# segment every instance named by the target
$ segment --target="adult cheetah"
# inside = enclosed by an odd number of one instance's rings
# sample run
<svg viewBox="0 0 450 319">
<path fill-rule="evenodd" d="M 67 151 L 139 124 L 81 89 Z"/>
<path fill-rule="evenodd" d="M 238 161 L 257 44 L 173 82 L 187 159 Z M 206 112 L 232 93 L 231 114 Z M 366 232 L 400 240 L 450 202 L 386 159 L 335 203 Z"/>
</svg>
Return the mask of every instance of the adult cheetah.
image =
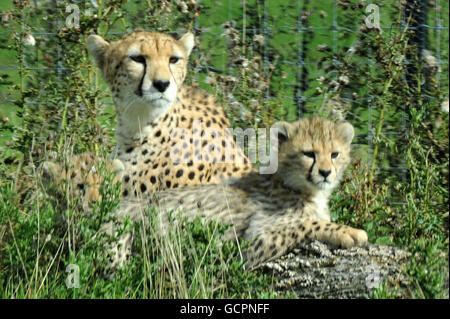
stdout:
<svg viewBox="0 0 450 319">
<path fill-rule="evenodd" d="M 178 40 L 167 34 L 153 32 L 137 31 L 126 35 L 119 40 L 111 43 L 96 35 L 88 36 L 88 50 L 94 58 L 104 77 L 112 93 L 117 115 L 116 138 L 117 144 L 111 156 L 112 159 L 119 159 L 113 165 L 120 173 L 122 184 L 122 198 L 144 197 L 156 190 L 168 189 L 201 184 L 218 183 L 222 177 L 240 177 L 252 171 L 252 165 L 234 140 L 230 130 L 230 123 L 223 109 L 208 92 L 197 87 L 183 85 L 187 70 L 187 61 L 194 45 L 194 35 L 188 32 Z M 81 177 L 88 176 L 93 167 L 101 160 L 95 156 L 83 155 L 69 159 L 69 166 L 84 168 L 78 171 L 72 169 L 72 175 Z M 66 175 L 61 173 L 68 171 L 58 163 L 47 162 L 43 165 L 45 173 L 57 180 Z M 85 194 L 85 198 L 93 199 L 98 198 L 96 187 L 83 188 L 90 194 Z M 89 159 L 83 164 L 78 161 Z"/>
</svg>

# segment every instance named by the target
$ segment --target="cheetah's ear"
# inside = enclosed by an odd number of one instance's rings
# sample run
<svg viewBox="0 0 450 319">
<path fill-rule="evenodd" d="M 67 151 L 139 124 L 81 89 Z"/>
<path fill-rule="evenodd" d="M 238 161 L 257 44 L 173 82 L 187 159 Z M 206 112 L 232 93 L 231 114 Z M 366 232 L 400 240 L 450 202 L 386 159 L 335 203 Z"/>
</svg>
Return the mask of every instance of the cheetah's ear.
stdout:
<svg viewBox="0 0 450 319">
<path fill-rule="evenodd" d="M 40 166 L 39 171 L 41 176 L 47 181 L 53 181 L 57 180 L 58 177 L 61 177 L 62 167 L 59 165 L 55 163 L 48 161 L 46 161 Z"/>
<path fill-rule="evenodd" d="M 279 121 L 281 122 L 277 122 L 271 127 L 278 129 L 278 137 L 279 145 L 280 145 L 286 141 L 290 137 L 292 129 L 292 124 L 284 121 Z"/>
<path fill-rule="evenodd" d="M 195 44 L 195 38 L 193 34 L 189 32 L 185 34 L 178 40 L 183 44 L 187 54 L 187 56 L 189 56 Z"/>
<path fill-rule="evenodd" d="M 87 40 L 87 45 L 89 53 L 93 56 L 97 64 L 100 69 L 103 69 L 105 63 L 106 57 L 106 52 L 110 44 L 106 41 L 100 36 L 96 35 L 90 35 Z"/>
<path fill-rule="evenodd" d="M 344 122 L 342 123 L 337 124 L 337 128 L 336 126 L 338 137 L 339 135 L 344 142 L 344 143 L 349 144 L 352 142 L 354 135 L 354 130 L 353 126 L 349 123 L 348 122 Z"/>
</svg>

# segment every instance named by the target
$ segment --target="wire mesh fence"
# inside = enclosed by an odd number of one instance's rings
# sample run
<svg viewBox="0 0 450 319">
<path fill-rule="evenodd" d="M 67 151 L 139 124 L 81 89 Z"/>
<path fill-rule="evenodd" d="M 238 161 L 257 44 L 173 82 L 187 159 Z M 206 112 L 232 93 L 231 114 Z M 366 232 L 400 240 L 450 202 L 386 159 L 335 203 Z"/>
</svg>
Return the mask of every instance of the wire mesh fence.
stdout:
<svg viewBox="0 0 450 319">
<path fill-rule="evenodd" d="M 166 1 L 161 0 L 144 3 L 137 1 L 114 1 L 121 4 L 121 10 L 115 15 L 110 16 L 104 36 L 113 40 L 137 28 L 148 29 L 147 25 L 161 25 L 160 31 L 176 31 L 180 33 L 189 28 L 198 36 L 198 45 L 191 59 L 191 76 L 189 80 L 204 86 L 211 80 L 211 75 L 233 82 L 244 73 L 248 82 L 256 81 L 252 88 L 261 93 L 255 96 L 256 103 L 267 105 L 265 111 L 272 106 L 283 111 L 273 114 L 275 118 L 292 120 L 303 116 L 323 113 L 333 92 L 324 92 L 323 85 L 327 80 L 329 89 L 331 80 L 326 78 L 328 72 L 320 67 L 324 60 L 324 54 L 328 55 L 330 65 L 339 64 L 354 52 L 361 40 L 361 29 L 374 27 L 385 33 L 393 32 L 395 28 L 407 28 L 415 34 L 410 38 L 419 49 L 419 56 L 430 60 L 439 71 L 434 75 L 438 86 L 448 99 L 448 2 L 436 0 L 424 1 L 367 1 L 321 0 L 316 1 L 300 0 L 184 1 Z M 2 16 L 3 26 L 0 36 L 5 43 L 12 32 L 31 37 L 38 42 L 32 46 L 24 46 L 20 65 L 11 51 L 11 46 L 3 46 L 0 52 L 0 72 L 4 81 L 0 91 L 2 113 L 13 117 L 18 108 L 15 104 L 17 92 L 11 92 L 9 85 L 29 86 L 42 93 L 42 83 L 56 80 L 63 86 L 74 65 L 67 65 L 66 46 L 72 39 L 60 36 L 74 11 L 67 9 L 69 5 L 76 5 L 81 25 L 86 25 L 96 18 L 96 12 L 101 6 L 101 1 L 37 1 L 28 1 L 32 9 L 21 12 L 20 23 L 8 23 L 8 5 L 4 5 Z M 340 74 L 337 66 L 332 73 L 339 87 L 351 87 L 337 96 L 337 113 L 344 110 L 343 116 L 356 125 L 358 136 L 357 144 L 363 145 L 362 151 L 369 154 L 365 159 L 371 163 L 380 111 L 375 102 L 376 96 L 364 94 L 364 90 L 352 91 L 348 73 Z M 406 170 L 402 154 L 394 154 L 387 148 L 384 153 L 380 152 L 375 169 L 379 171 L 387 170 L 404 178 Z M 396 137 L 406 132 L 408 118 L 404 113 L 390 114 L 395 125 L 388 121 L 382 128 L 383 137 L 395 144 Z M 257 113 L 261 112 L 260 108 L 252 106 L 251 98 L 243 102 L 231 90 L 224 97 L 227 103 L 239 109 Z M 46 94 L 31 94 L 25 98 L 26 105 L 42 105 L 50 102 L 45 100 Z M 96 100 L 96 106 L 103 112 L 112 101 L 106 93 Z M 370 48 L 364 59 L 356 62 L 369 65 L 376 65 L 373 50 L 377 48 Z M 167 20 L 174 11 L 159 16 L 151 15 L 166 10 L 177 8 L 178 19 L 173 23 Z M 253 62 L 258 65 L 258 73 L 244 65 Z M 21 83 L 21 72 L 29 73 L 27 83 Z M 87 68 L 79 70 L 88 78 L 92 69 Z M 96 83 L 91 86 L 106 91 L 106 86 Z M 55 102 L 61 108 L 68 103 L 62 99 Z M 424 90 L 423 95 L 428 99 L 436 99 Z M 411 69 L 412 77 L 423 71 Z M 368 17 L 376 24 L 368 27 Z M 399 19 L 403 22 L 400 26 L 393 22 Z M 246 119 L 247 113 L 240 116 Z M 233 47 L 233 38 L 237 39 Z M 407 57 L 403 63 L 409 63 Z"/>
</svg>

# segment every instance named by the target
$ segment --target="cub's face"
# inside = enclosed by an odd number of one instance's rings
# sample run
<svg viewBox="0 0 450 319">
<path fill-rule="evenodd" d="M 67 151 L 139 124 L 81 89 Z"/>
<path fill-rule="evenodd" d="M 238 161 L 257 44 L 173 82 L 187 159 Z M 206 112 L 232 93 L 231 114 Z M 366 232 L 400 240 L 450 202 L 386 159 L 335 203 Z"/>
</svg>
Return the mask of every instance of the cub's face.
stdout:
<svg viewBox="0 0 450 319">
<path fill-rule="evenodd" d="M 337 185 L 350 161 L 350 145 L 354 135 L 354 130 L 351 124 L 347 123 L 336 124 L 330 121 L 318 118 L 306 118 L 299 121 L 292 123 L 283 122 L 276 124 L 282 139 L 279 154 L 279 161 L 280 173 L 286 185 L 296 189 L 315 189 L 331 191 Z"/>
<path fill-rule="evenodd" d="M 93 55 L 111 90 L 117 106 L 128 107 L 132 104 L 143 104 L 155 107 L 162 107 L 169 106 L 175 101 L 178 91 L 182 84 L 186 74 L 187 60 L 194 45 L 194 36 L 189 32 L 178 40 L 169 35 L 151 32 L 134 32 L 113 43 L 109 43 L 99 36 L 91 35 L 88 39 L 88 50 Z"/>
</svg>

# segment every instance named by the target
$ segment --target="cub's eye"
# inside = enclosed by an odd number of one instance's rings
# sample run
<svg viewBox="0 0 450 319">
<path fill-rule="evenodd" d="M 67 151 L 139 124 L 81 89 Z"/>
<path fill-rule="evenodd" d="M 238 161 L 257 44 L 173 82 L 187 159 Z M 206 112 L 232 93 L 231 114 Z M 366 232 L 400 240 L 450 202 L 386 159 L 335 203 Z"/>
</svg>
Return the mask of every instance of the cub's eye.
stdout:
<svg viewBox="0 0 450 319">
<path fill-rule="evenodd" d="M 334 152 L 331 154 L 331 158 L 334 159 L 336 159 L 339 155 L 339 153 L 338 152 Z"/>
<path fill-rule="evenodd" d="M 138 56 L 130 56 L 129 58 L 133 61 L 141 64 L 145 64 L 146 61 L 144 56 L 140 55 L 136 55 Z"/>
<path fill-rule="evenodd" d="M 311 151 L 303 151 L 302 154 L 307 157 L 314 159 L 315 157 L 315 152 Z"/>
<path fill-rule="evenodd" d="M 180 58 L 175 56 L 171 56 L 173 57 L 170 57 L 169 62 L 170 64 L 174 64 L 178 62 Z"/>
</svg>

